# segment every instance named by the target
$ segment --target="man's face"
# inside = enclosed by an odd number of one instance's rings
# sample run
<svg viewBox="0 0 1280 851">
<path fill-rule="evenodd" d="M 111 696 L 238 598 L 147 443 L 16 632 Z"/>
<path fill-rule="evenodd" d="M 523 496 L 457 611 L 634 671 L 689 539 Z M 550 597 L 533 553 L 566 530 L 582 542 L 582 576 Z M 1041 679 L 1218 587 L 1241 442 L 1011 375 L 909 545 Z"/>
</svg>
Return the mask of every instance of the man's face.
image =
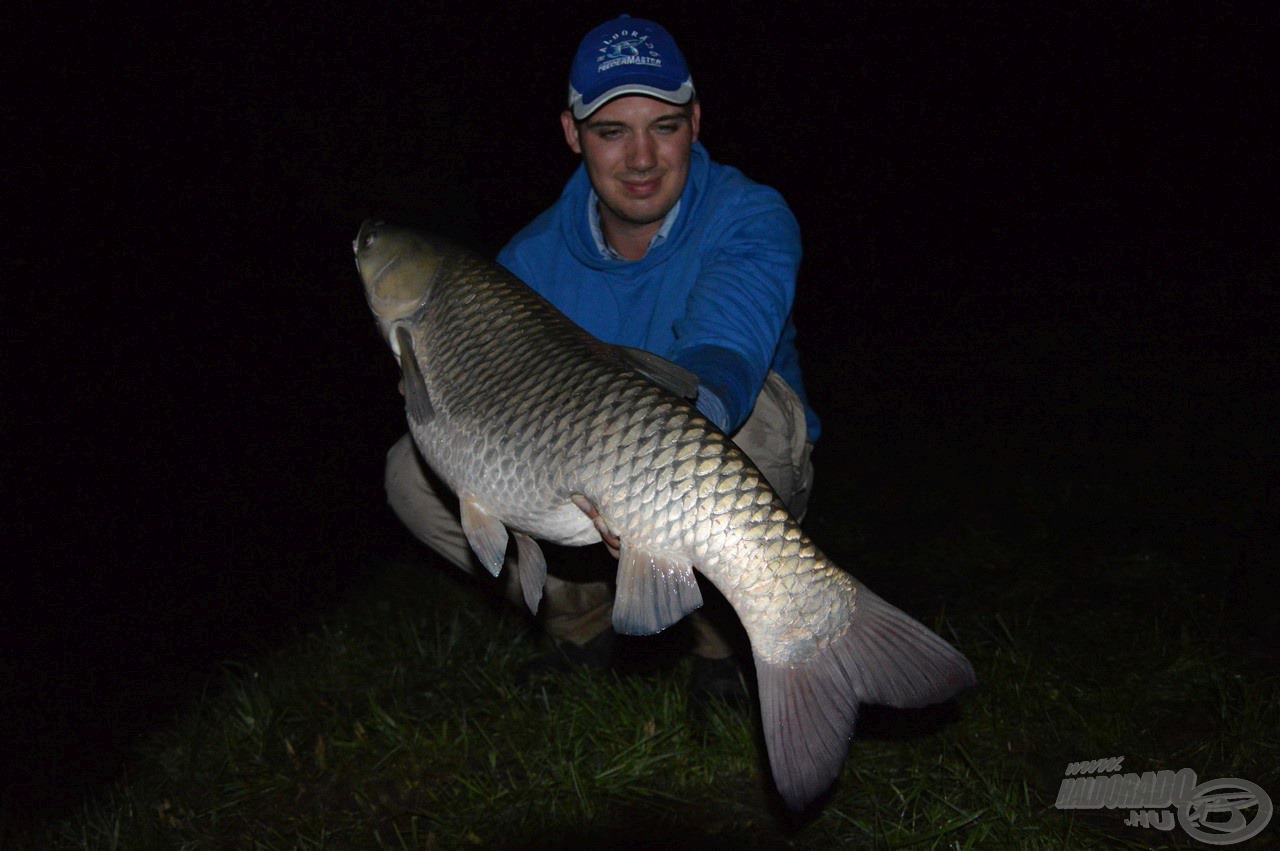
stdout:
<svg viewBox="0 0 1280 851">
<path fill-rule="evenodd" d="M 565 138 L 571 149 L 582 156 L 592 184 L 601 201 L 601 216 L 606 229 L 610 223 L 632 227 L 658 224 L 678 201 L 687 181 L 693 143 L 697 140 L 700 120 L 700 104 L 677 106 L 643 96 L 636 95 L 617 98 L 599 109 L 579 125 L 567 110 L 561 115 Z"/>
</svg>

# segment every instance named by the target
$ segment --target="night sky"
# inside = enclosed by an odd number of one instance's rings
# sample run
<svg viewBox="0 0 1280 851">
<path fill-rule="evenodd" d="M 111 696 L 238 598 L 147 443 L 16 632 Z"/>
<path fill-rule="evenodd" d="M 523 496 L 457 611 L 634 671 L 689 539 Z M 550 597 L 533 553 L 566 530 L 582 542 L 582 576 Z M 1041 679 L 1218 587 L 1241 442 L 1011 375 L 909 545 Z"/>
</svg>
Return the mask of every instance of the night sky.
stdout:
<svg viewBox="0 0 1280 851">
<path fill-rule="evenodd" d="M 621 10 L 662 21 L 685 51 L 703 102 L 703 140 L 714 157 L 781 191 L 801 222 L 806 252 L 795 313 L 811 400 L 824 421 L 818 474 L 872 480 L 921 463 L 1105 465 L 1144 452 L 1153 459 L 1183 458 L 1208 491 L 1235 486 L 1275 517 L 1274 395 L 1277 245 L 1274 91 L 1263 69 L 1279 28 L 1264 4 L 1016 4 L 753 4 L 721 15 L 664 2 L 622 7 L 570 2 L 508 13 L 489 1 L 365 11 L 334 3 L 292 13 L 268 4 L 237 4 L 215 14 L 155 3 L 133 15 L 46 7 L 5 27 L 8 233 L 3 301 L 5 357 L 6 635 L 0 729 L 11 803 L 44 807 L 114 775 L 133 738 L 189 702 L 221 662 L 268 648 L 358 584 L 406 539 L 382 501 L 382 457 L 404 428 L 395 365 L 377 338 L 352 261 L 350 242 L 368 214 L 429 226 L 488 253 L 554 200 L 575 164 L 558 129 L 569 59 L 582 33 Z"/>
</svg>

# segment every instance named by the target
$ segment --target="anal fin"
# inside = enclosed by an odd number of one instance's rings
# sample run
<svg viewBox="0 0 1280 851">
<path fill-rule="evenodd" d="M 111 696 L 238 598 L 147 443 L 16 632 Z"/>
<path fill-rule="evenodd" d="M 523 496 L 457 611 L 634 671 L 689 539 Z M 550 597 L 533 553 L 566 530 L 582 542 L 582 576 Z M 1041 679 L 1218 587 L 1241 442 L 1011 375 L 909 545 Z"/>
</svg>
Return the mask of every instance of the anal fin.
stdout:
<svg viewBox="0 0 1280 851">
<path fill-rule="evenodd" d="M 465 535 L 474 553 L 487 570 L 494 576 L 498 576 L 503 565 L 508 538 L 508 533 L 502 522 L 490 514 L 476 502 L 475 498 L 468 494 L 460 494 L 461 524 Z"/>
<path fill-rule="evenodd" d="M 691 564 L 646 551 L 623 540 L 621 544 L 616 594 L 612 616 L 614 629 L 621 634 L 648 635 L 662 631 L 702 605 L 703 601 Z"/>
<path fill-rule="evenodd" d="M 532 613 L 536 614 L 542 596 L 547 574 L 547 566 L 545 557 L 536 541 L 523 533 L 515 532 L 514 536 L 517 546 L 517 567 L 521 587 L 525 601 Z"/>
</svg>

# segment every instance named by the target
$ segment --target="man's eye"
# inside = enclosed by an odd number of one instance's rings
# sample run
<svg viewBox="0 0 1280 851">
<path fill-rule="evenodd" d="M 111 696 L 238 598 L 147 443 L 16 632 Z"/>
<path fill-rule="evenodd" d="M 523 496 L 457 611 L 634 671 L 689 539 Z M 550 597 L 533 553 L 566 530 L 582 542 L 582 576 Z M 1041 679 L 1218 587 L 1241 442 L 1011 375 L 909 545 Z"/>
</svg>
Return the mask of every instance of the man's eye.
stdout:
<svg viewBox="0 0 1280 851">
<path fill-rule="evenodd" d="M 679 125 L 675 124 L 661 124 L 656 127 L 657 132 L 665 134 L 670 134 L 675 132 L 679 129 Z"/>
</svg>

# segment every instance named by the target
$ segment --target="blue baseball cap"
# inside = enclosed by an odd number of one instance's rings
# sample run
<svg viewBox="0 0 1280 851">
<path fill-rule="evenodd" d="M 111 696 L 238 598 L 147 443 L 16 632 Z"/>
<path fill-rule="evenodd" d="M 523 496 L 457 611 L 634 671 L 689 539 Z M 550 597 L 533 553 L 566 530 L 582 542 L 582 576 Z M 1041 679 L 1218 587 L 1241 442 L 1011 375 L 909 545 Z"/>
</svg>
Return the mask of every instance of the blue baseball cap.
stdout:
<svg viewBox="0 0 1280 851">
<path fill-rule="evenodd" d="M 584 119 L 613 98 L 628 94 L 641 94 L 679 105 L 689 103 L 695 95 L 692 79 L 685 60 L 671 35 L 660 25 L 654 22 L 623 15 L 590 31 L 580 43 L 571 68 L 569 90 L 569 106 L 576 120 Z"/>
</svg>

